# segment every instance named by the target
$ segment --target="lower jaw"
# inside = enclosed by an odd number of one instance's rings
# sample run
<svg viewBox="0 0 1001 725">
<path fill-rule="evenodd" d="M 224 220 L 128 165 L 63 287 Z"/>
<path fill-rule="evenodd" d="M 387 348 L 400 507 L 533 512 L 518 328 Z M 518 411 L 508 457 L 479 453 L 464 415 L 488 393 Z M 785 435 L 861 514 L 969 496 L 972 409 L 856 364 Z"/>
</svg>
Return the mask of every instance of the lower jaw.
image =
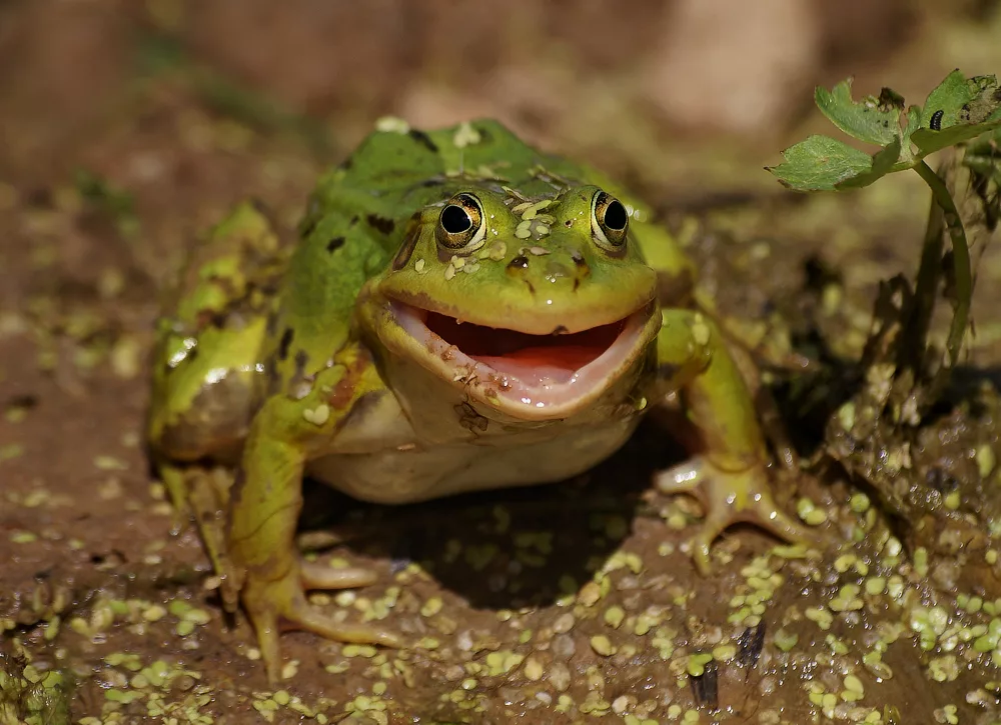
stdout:
<svg viewBox="0 0 1001 725">
<path fill-rule="evenodd" d="M 452 382 L 465 394 L 499 412 L 520 420 L 547 420 L 565 418 L 587 407 L 607 393 L 633 367 L 642 353 L 642 337 L 654 311 L 649 306 L 618 322 L 620 328 L 616 337 L 600 354 L 589 354 L 590 362 L 578 368 L 561 365 L 546 365 L 544 355 L 535 363 L 530 354 L 526 360 L 517 354 L 500 356 L 482 355 L 469 355 L 432 332 L 424 323 L 430 313 L 413 307 L 402 313 L 411 315 L 407 323 L 399 322 L 430 364 L 421 363 L 447 382 Z M 571 358 L 577 353 L 563 349 L 560 354 Z M 419 322 L 420 327 L 415 329 L 414 321 Z"/>
</svg>

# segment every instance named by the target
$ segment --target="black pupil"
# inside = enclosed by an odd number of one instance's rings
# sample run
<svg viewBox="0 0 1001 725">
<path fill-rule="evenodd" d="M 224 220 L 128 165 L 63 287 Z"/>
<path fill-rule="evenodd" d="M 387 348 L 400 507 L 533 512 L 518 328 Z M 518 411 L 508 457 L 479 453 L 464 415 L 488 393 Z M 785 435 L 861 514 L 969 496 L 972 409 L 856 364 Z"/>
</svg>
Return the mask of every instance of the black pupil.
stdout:
<svg viewBox="0 0 1001 725">
<path fill-rule="evenodd" d="M 618 200 L 612 200 L 606 207 L 604 215 L 604 223 L 607 228 L 614 230 L 623 230 L 627 224 L 627 214 L 623 205 Z"/>
<path fill-rule="evenodd" d="M 441 224 L 444 230 L 450 234 L 460 234 L 468 231 L 472 226 L 472 220 L 469 214 L 463 207 L 456 205 L 448 205 L 443 211 L 441 217 Z"/>
</svg>

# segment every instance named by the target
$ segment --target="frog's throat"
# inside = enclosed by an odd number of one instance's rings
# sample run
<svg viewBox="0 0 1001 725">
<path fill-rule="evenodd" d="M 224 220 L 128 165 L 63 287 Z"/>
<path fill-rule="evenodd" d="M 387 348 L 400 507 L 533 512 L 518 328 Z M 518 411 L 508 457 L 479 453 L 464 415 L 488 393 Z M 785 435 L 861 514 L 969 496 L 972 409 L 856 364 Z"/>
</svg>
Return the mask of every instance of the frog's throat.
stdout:
<svg viewBox="0 0 1001 725">
<path fill-rule="evenodd" d="M 407 346 L 424 366 L 487 404 L 524 420 L 550 420 L 568 417 L 593 403 L 630 372 L 636 372 L 649 345 L 659 331 L 660 317 L 656 303 L 648 303 L 623 319 L 571 334 L 534 335 L 508 329 L 486 327 L 458 320 L 392 299 L 390 303 L 392 317 L 412 343 Z"/>
</svg>

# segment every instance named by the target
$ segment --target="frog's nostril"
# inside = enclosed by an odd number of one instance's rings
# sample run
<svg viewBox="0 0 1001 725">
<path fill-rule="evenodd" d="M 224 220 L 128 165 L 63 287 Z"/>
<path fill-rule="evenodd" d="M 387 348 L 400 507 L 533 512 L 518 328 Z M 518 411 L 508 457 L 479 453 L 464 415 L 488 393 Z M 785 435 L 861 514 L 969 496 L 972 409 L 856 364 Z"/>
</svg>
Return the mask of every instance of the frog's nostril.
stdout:
<svg viewBox="0 0 1001 725">
<path fill-rule="evenodd" d="M 527 257 L 523 256 L 516 256 L 507 266 L 507 270 L 510 272 L 516 272 L 522 269 L 527 269 L 529 265 L 529 261 Z"/>
</svg>

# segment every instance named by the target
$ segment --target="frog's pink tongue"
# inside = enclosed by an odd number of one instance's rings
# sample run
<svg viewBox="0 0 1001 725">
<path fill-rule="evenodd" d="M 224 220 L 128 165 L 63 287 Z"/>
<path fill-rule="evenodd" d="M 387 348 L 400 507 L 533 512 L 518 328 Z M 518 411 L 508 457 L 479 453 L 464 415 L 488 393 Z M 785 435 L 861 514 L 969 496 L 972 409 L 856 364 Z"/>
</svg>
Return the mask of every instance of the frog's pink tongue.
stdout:
<svg viewBox="0 0 1001 725">
<path fill-rule="evenodd" d="M 490 356 L 470 355 L 471 358 L 492 368 L 501 374 L 513 377 L 527 383 L 550 383 L 561 384 L 569 382 L 575 372 L 594 360 L 604 351 L 581 346 L 527 348 L 502 356 Z"/>
<path fill-rule="evenodd" d="M 486 327 L 469 323 L 458 323 L 455 319 L 435 313 L 430 313 L 425 323 L 430 330 L 474 360 L 490 367 L 500 373 L 530 384 L 560 384 L 569 382 L 575 372 L 597 359 L 614 343 L 624 326 L 622 321 L 571 334 L 532 335 L 506 329 Z"/>
</svg>

